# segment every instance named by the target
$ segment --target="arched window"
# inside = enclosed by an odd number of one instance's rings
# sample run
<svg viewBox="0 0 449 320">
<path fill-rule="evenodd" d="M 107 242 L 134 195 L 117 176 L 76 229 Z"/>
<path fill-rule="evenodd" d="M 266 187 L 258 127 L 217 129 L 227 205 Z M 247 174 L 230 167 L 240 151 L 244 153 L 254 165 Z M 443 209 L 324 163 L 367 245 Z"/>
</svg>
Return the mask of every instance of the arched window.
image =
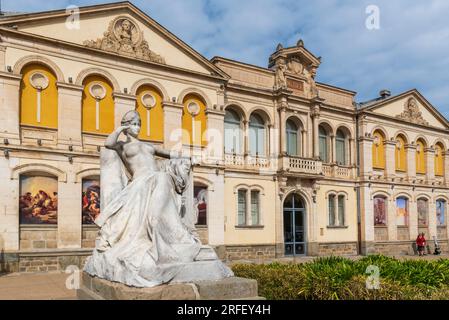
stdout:
<svg viewBox="0 0 449 320">
<path fill-rule="evenodd" d="M 402 135 L 398 135 L 396 139 L 395 157 L 396 171 L 405 172 L 406 172 L 407 168 L 407 163 L 406 148 L 405 150 L 406 141 L 405 139 Z"/>
<path fill-rule="evenodd" d="M 295 123 L 293 120 L 289 119 L 286 123 L 286 134 L 287 154 L 290 155 L 295 156 L 299 156 L 300 154 L 300 136 L 299 128 Z"/>
<path fill-rule="evenodd" d="M 250 152 L 251 156 L 265 156 L 265 149 L 266 131 L 265 124 L 262 118 L 258 114 L 253 114 L 250 118 L 249 128 Z"/>
<path fill-rule="evenodd" d="M 58 92 L 56 84 L 57 80 L 56 75 L 48 67 L 38 64 L 28 64 L 21 70 L 22 76 L 20 91 L 20 120 L 22 125 L 34 126 L 57 129 L 58 125 Z"/>
<path fill-rule="evenodd" d="M 343 195 L 339 195 L 338 198 L 338 221 L 337 225 L 342 227 L 345 226 L 345 196 Z"/>
<path fill-rule="evenodd" d="M 435 146 L 435 175 L 438 176 L 444 176 L 444 167 L 445 163 L 444 158 L 444 148 L 441 143 L 437 143 Z"/>
<path fill-rule="evenodd" d="M 428 200 L 424 198 L 417 199 L 418 222 L 418 226 L 424 227 L 428 226 Z"/>
<path fill-rule="evenodd" d="M 373 198 L 374 216 L 374 225 L 377 226 L 386 226 L 387 224 L 387 213 L 386 198 L 382 196 L 377 196 Z"/>
<path fill-rule="evenodd" d="M 336 135 L 336 160 L 338 165 L 348 165 L 348 164 L 347 145 L 348 147 L 347 137 L 344 132 L 340 129 L 338 129 Z"/>
<path fill-rule="evenodd" d="M 437 222 L 437 226 L 445 226 L 446 224 L 446 201 L 443 199 L 438 199 L 436 202 L 436 210 Z"/>
<path fill-rule="evenodd" d="M 143 85 L 137 91 L 136 109 L 140 115 L 142 123 L 141 124 L 141 131 L 139 135 L 139 139 L 144 140 L 148 140 L 160 142 L 163 142 L 164 138 L 164 117 L 162 105 L 162 94 L 156 89 L 147 85 Z"/>
<path fill-rule="evenodd" d="M 225 153 L 231 154 L 235 153 L 236 154 L 242 154 L 242 124 L 241 119 L 238 113 L 233 110 L 229 109 L 226 112 L 224 121 L 225 121 L 224 129 L 225 131 Z"/>
<path fill-rule="evenodd" d="M 408 199 L 405 197 L 398 197 L 396 200 L 396 225 L 399 226 L 408 226 L 409 208 Z"/>
<path fill-rule="evenodd" d="M 417 145 L 416 152 L 416 173 L 421 174 L 425 174 L 426 172 L 426 163 L 425 150 L 426 146 L 425 142 L 421 139 L 418 139 L 416 145 Z"/>
<path fill-rule="evenodd" d="M 329 226 L 332 227 L 341 227 L 345 226 L 345 195 L 340 195 L 330 194 L 328 197 L 328 206 L 329 222 Z"/>
<path fill-rule="evenodd" d="M 99 217 L 100 213 L 100 201 L 101 197 L 100 184 L 100 177 L 91 177 L 91 178 L 82 179 L 82 225 L 95 225 L 94 221 Z"/>
<path fill-rule="evenodd" d="M 373 133 L 373 138 L 372 154 L 373 168 L 378 169 L 385 169 L 385 148 L 384 144 L 385 140 L 385 137 L 381 131 L 377 130 Z"/>
<path fill-rule="evenodd" d="M 320 124 L 319 129 L 319 156 L 321 160 L 325 163 L 329 163 L 330 162 L 329 151 L 329 134 L 327 130 L 322 126 Z"/>
<path fill-rule="evenodd" d="M 102 77 L 97 75 L 92 75 L 85 78 L 83 82 L 84 88 L 82 102 L 82 131 L 86 133 L 103 134 L 109 134 L 114 130 L 115 124 L 115 107 L 112 94 L 113 90 L 112 86 L 109 81 Z"/>
<path fill-rule="evenodd" d="M 196 211 L 196 214 L 198 218 L 197 225 L 203 226 L 207 226 L 207 219 L 208 213 L 207 215 L 208 205 L 208 188 L 205 186 L 197 184 L 195 184 L 194 187 L 194 207 Z"/>
<path fill-rule="evenodd" d="M 207 126 L 206 107 L 204 100 L 195 94 L 190 94 L 185 97 L 183 102 L 184 108 L 182 120 L 183 136 L 183 144 L 197 146 L 206 146 L 207 144 L 206 138 L 205 134 Z"/>
</svg>

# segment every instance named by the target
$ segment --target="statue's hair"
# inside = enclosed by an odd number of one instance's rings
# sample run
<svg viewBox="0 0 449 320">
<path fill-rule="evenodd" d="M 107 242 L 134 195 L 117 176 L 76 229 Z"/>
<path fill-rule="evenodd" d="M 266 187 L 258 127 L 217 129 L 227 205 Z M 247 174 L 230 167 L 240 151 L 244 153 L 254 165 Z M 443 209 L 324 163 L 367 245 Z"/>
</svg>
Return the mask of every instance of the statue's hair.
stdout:
<svg viewBox="0 0 449 320">
<path fill-rule="evenodd" d="M 141 121 L 141 120 L 140 116 L 138 112 L 134 110 L 127 112 L 123 117 L 121 123 L 122 126 L 129 125 L 133 120 L 138 119 L 140 123 Z"/>
</svg>

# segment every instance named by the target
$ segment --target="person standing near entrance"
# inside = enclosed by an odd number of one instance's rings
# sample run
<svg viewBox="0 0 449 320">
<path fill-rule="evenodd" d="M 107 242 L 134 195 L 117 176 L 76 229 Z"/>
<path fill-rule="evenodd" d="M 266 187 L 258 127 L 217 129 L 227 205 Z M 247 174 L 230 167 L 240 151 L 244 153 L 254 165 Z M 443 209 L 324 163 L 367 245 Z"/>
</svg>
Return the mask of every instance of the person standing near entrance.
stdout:
<svg viewBox="0 0 449 320">
<path fill-rule="evenodd" d="M 425 250 L 426 242 L 425 235 L 424 233 L 420 233 L 417 238 L 416 241 L 419 256 L 424 256 L 425 254 Z"/>
</svg>

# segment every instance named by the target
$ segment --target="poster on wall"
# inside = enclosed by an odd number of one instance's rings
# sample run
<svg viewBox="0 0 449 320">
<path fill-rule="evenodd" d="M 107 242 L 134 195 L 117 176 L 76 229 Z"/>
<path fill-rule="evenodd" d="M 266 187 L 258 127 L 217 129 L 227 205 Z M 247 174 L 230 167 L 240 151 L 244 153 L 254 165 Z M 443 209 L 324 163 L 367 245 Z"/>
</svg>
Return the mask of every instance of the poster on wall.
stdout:
<svg viewBox="0 0 449 320">
<path fill-rule="evenodd" d="M 407 226 L 408 224 L 408 203 L 407 199 L 403 198 L 398 198 L 396 201 L 396 212 L 397 226 Z"/>
<path fill-rule="evenodd" d="M 206 226 L 207 224 L 207 205 L 208 201 L 207 196 L 207 188 L 205 187 L 199 186 L 195 186 L 194 189 L 194 204 L 198 219 L 197 225 Z"/>
<path fill-rule="evenodd" d="M 422 199 L 418 199 L 417 203 L 418 217 L 418 225 L 421 226 L 427 226 L 428 223 L 427 222 L 428 208 L 427 201 Z"/>
<path fill-rule="evenodd" d="M 58 182 L 56 178 L 43 176 L 21 176 L 20 181 L 20 194 L 19 201 L 20 223 L 23 224 L 57 224 L 58 208 Z"/>
<path fill-rule="evenodd" d="M 100 213 L 100 181 L 97 179 L 90 179 L 88 180 L 83 180 L 82 191 L 82 223 L 86 225 L 93 225 L 96 218 L 97 219 Z"/>
<path fill-rule="evenodd" d="M 386 202 L 385 198 L 381 198 L 377 197 L 379 198 L 374 198 L 374 209 L 375 225 L 378 226 L 385 226 L 387 225 L 386 208 Z"/>
</svg>

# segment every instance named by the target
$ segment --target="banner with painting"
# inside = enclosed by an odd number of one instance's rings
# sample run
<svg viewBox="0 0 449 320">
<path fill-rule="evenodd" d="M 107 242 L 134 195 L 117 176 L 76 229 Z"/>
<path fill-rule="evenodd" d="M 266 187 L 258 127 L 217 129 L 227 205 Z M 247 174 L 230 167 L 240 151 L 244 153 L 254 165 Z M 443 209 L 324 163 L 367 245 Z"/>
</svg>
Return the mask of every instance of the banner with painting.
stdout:
<svg viewBox="0 0 449 320">
<path fill-rule="evenodd" d="M 20 222 L 22 224 L 49 224 L 53 225 L 57 224 L 58 210 L 58 181 L 56 178 L 44 176 L 21 176 L 20 181 L 20 195 L 19 200 Z"/>
<path fill-rule="evenodd" d="M 408 199 L 404 198 L 397 198 L 396 201 L 396 222 L 397 226 L 408 226 Z"/>
<path fill-rule="evenodd" d="M 207 196 L 207 187 L 198 186 L 194 186 L 194 204 L 198 219 L 197 225 L 206 226 L 207 224 L 207 205 L 208 201 Z"/>
<path fill-rule="evenodd" d="M 425 199 L 418 199 L 417 203 L 418 219 L 418 226 L 422 226 L 423 227 L 428 225 L 428 201 Z"/>
<path fill-rule="evenodd" d="M 97 219 L 100 213 L 100 183 L 99 179 L 84 179 L 82 185 L 82 223 L 85 225 L 93 225 L 96 218 Z"/>
<path fill-rule="evenodd" d="M 445 220 L 446 202 L 445 200 L 437 200 L 436 203 L 436 208 L 437 222 L 437 226 L 445 226 L 446 224 Z"/>
<path fill-rule="evenodd" d="M 386 203 L 386 199 L 383 197 L 375 197 L 373 201 L 374 203 L 374 217 L 375 221 L 374 222 L 375 226 L 386 226 L 387 224 Z"/>
</svg>

